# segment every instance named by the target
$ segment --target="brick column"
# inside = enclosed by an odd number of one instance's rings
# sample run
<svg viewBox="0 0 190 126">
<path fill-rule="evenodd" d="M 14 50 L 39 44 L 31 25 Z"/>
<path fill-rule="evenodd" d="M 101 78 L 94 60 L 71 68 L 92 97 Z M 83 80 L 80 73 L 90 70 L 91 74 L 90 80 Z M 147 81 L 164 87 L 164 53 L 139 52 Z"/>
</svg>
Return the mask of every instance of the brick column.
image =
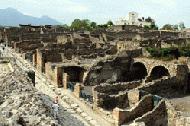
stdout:
<svg viewBox="0 0 190 126">
<path fill-rule="evenodd" d="M 64 89 L 67 89 L 68 88 L 67 81 L 67 77 L 68 77 L 67 73 L 63 73 L 63 85 Z"/>
</svg>

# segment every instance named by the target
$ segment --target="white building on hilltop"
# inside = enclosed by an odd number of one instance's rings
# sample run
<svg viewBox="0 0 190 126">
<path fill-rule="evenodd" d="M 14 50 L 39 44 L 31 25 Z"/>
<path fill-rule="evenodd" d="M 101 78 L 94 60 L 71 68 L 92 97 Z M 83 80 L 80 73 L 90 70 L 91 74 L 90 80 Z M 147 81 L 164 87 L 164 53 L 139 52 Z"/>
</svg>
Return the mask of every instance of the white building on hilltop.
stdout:
<svg viewBox="0 0 190 126">
<path fill-rule="evenodd" d="M 129 16 L 124 18 L 121 18 L 115 22 L 115 25 L 133 25 L 145 27 L 146 26 L 150 27 L 151 25 L 155 25 L 155 21 L 153 19 L 149 17 L 145 19 L 144 17 L 140 18 L 138 18 L 138 13 L 136 12 L 129 12 Z"/>
</svg>

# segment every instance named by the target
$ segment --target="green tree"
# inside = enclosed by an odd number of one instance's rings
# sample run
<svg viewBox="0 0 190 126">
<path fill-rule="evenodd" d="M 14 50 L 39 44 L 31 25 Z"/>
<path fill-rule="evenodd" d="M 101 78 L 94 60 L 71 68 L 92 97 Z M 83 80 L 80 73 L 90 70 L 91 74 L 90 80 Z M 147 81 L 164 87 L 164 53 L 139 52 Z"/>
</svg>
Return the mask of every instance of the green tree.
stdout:
<svg viewBox="0 0 190 126">
<path fill-rule="evenodd" d="M 180 22 L 182 23 L 179 23 L 179 26 L 180 30 L 186 29 L 185 28 L 184 22 Z"/>
<path fill-rule="evenodd" d="M 151 29 L 156 30 L 158 30 L 158 26 L 154 24 L 155 25 L 151 25 Z"/>
<path fill-rule="evenodd" d="M 168 24 L 165 25 L 160 29 L 165 30 L 174 30 L 172 25 Z"/>
<path fill-rule="evenodd" d="M 158 26 L 157 26 L 154 24 L 150 26 L 145 25 L 144 28 L 146 30 L 158 30 Z"/>
<path fill-rule="evenodd" d="M 92 30 L 92 27 L 93 29 L 96 25 L 96 23 L 95 22 L 91 22 L 91 21 L 87 19 L 79 20 L 81 19 L 76 19 L 72 22 L 71 27 L 72 29 L 77 30 Z"/>
<path fill-rule="evenodd" d="M 112 21 L 110 20 L 109 20 L 106 25 L 109 27 L 109 26 L 113 26 L 114 25 Z"/>
<path fill-rule="evenodd" d="M 91 28 L 96 28 L 97 27 L 97 23 L 95 22 L 91 22 L 90 25 Z"/>
<path fill-rule="evenodd" d="M 145 30 L 150 30 L 150 27 L 146 25 L 144 27 Z"/>
<path fill-rule="evenodd" d="M 80 19 L 76 19 L 72 22 L 71 27 L 71 28 L 75 30 L 79 30 L 82 26 L 81 20 Z"/>
<path fill-rule="evenodd" d="M 173 25 L 173 30 L 178 31 L 179 30 L 178 27 L 180 26 L 176 25 Z"/>
</svg>

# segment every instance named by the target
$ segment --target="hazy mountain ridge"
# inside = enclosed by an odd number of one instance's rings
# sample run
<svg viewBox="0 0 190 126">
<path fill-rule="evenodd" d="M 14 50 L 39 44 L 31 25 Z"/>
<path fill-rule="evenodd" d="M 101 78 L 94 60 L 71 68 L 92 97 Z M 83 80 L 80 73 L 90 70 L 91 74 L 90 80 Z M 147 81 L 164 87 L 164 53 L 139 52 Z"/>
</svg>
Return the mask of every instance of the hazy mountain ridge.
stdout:
<svg viewBox="0 0 190 126">
<path fill-rule="evenodd" d="M 47 16 L 43 16 L 40 18 L 35 17 L 27 15 L 25 15 L 15 9 L 11 8 L 6 8 L 8 9 L 0 9 L 0 25 L 7 26 L 18 26 L 20 24 L 25 24 L 40 25 L 44 25 L 48 24 L 53 25 L 57 25 L 61 24 L 61 23 Z"/>
</svg>

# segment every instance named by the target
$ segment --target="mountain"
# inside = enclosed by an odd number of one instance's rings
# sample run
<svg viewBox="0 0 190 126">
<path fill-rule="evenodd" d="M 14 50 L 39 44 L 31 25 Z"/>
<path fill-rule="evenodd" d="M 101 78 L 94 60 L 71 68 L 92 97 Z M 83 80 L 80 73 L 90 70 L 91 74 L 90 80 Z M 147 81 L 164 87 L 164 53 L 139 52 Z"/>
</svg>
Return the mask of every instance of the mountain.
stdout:
<svg viewBox="0 0 190 126">
<path fill-rule="evenodd" d="M 8 8 L 4 9 L 0 9 L 0 25 L 5 26 L 18 26 L 20 24 L 24 24 L 41 25 L 57 25 L 61 24 L 61 23 L 47 16 L 43 16 L 40 18 L 35 17 L 27 15 L 22 14 L 22 13 L 15 9 L 11 8 Z"/>
</svg>

